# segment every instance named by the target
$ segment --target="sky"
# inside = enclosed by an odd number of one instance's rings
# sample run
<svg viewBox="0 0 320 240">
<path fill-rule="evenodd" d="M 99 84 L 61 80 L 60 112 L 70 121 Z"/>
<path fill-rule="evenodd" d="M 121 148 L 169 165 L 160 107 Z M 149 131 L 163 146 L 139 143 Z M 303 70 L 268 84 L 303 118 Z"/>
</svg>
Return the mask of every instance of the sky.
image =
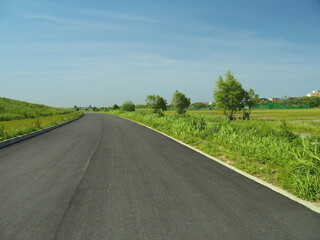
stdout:
<svg viewBox="0 0 320 240">
<path fill-rule="evenodd" d="M 190 97 L 192 102 L 212 101 L 216 80 L 230 70 L 245 89 L 253 88 L 261 97 L 304 96 L 315 89 L 320 89 L 320 0 L 144 0 L 126 1 L 100 0 L 0 0 L 0 97 L 4 97 L 59 107 L 82 106 L 111 106 L 115 104 L 121 105 L 125 100 L 131 100 L 136 104 L 144 104 L 147 96 L 155 94 L 164 97 L 170 102 L 174 91 L 178 90 Z"/>
</svg>

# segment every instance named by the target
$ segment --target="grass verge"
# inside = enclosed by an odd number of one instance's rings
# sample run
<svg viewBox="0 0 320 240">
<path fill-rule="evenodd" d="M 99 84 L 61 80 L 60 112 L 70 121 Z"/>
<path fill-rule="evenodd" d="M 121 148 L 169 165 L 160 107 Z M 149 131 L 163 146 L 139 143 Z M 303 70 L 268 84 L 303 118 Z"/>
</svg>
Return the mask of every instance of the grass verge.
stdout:
<svg viewBox="0 0 320 240">
<path fill-rule="evenodd" d="M 58 115 L 54 115 L 45 117 L 33 118 L 23 119 L 21 120 L 3 121 L 0 122 L 0 141 L 1 141 L 32 132 L 59 124 L 67 121 L 72 120 L 84 114 L 81 112 L 71 112 L 73 113 Z"/>
<path fill-rule="evenodd" d="M 190 145 L 210 155 L 218 158 L 248 173 L 289 191 L 300 198 L 319 203 L 320 201 L 320 137 L 315 135 L 311 136 L 301 137 L 287 129 L 285 124 L 280 127 L 271 127 L 264 120 L 254 121 L 241 121 L 229 122 L 224 119 L 207 116 L 185 115 L 168 115 L 161 117 L 146 111 L 140 112 L 130 112 L 112 111 L 108 114 L 116 115 L 136 121 L 151 127 Z"/>
</svg>

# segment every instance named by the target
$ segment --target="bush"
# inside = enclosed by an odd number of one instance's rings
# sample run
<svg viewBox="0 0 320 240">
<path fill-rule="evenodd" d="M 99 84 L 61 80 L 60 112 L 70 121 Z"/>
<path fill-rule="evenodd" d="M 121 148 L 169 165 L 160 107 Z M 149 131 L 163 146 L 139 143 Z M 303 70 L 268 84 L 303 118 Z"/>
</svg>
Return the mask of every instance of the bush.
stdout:
<svg viewBox="0 0 320 240">
<path fill-rule="evenodd" d="M 176 90 L 173 95 L 172 100 L 172 105 L 177 109 L 177 113 L 180 114 L 182 114 L 186 112 L 186 110 L 190 105 L 190 98 L 188 98 L 181 92 L 179 92 Z"/>
<path fill-rule="evenodd" d="M 135 105 L 132 101 L 128 100 L 130 101 L 126 101 L 122 104 L 121 108 L 123 111 L 127 111 L 131 112 L 135 111 Z"/>
</svg>

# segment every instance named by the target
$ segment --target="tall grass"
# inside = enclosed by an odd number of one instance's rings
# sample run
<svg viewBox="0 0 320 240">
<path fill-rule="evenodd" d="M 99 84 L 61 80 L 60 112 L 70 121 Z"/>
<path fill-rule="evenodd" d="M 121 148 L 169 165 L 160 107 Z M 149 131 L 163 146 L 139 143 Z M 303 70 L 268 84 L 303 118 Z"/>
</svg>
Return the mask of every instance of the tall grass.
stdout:
<svg viewBox="0 0 320 240">
<path fill-rule="evenodd" d="M 108 112 L 109 113 L 121 116 L 147 125 L 196 147 L 207 153 L 226 161 L 235 166 L 249 173 L 260 177 L 286 189 L 298 196 L 313 201 L 320 201 L 320 161 L 319 157 L 320 149 L 320 136 L 308 136 L 303 138 L 289 130 L 286 122 L 282 122 L 279 127 L 275 128 L 268 125 L 266 121 L 242 121 L 238 125 L 238 121 L 230 122 L 224 119 L 207 116 L 183 115 L 169 115 L 161 117 L 152 113 L 144 112 L 138 112 L 130 113 L 118 111 Z"/>
</svg>

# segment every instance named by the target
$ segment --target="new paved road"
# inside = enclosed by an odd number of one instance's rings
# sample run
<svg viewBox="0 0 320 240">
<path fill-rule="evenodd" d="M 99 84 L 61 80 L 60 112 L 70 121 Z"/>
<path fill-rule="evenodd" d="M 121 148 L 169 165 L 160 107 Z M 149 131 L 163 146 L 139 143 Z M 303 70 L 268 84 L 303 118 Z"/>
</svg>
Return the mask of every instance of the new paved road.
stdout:
<svg viewBox="0 0 320 240">
<path fill-rule="evenodd" d="M 117 239 L 151 239 L 179 239 L 183 240 L 220 239 L 226 240 L 231 239 L 256 239 L 320 240 L 320 215 L 248 179 L 179 144 L 161 135 L 134 123 L 117 117 L 100 114 L 87 114 L 82 119 L 47 133 L 0 150 L 0 240 L 30 240 Z"/>
</svg>

